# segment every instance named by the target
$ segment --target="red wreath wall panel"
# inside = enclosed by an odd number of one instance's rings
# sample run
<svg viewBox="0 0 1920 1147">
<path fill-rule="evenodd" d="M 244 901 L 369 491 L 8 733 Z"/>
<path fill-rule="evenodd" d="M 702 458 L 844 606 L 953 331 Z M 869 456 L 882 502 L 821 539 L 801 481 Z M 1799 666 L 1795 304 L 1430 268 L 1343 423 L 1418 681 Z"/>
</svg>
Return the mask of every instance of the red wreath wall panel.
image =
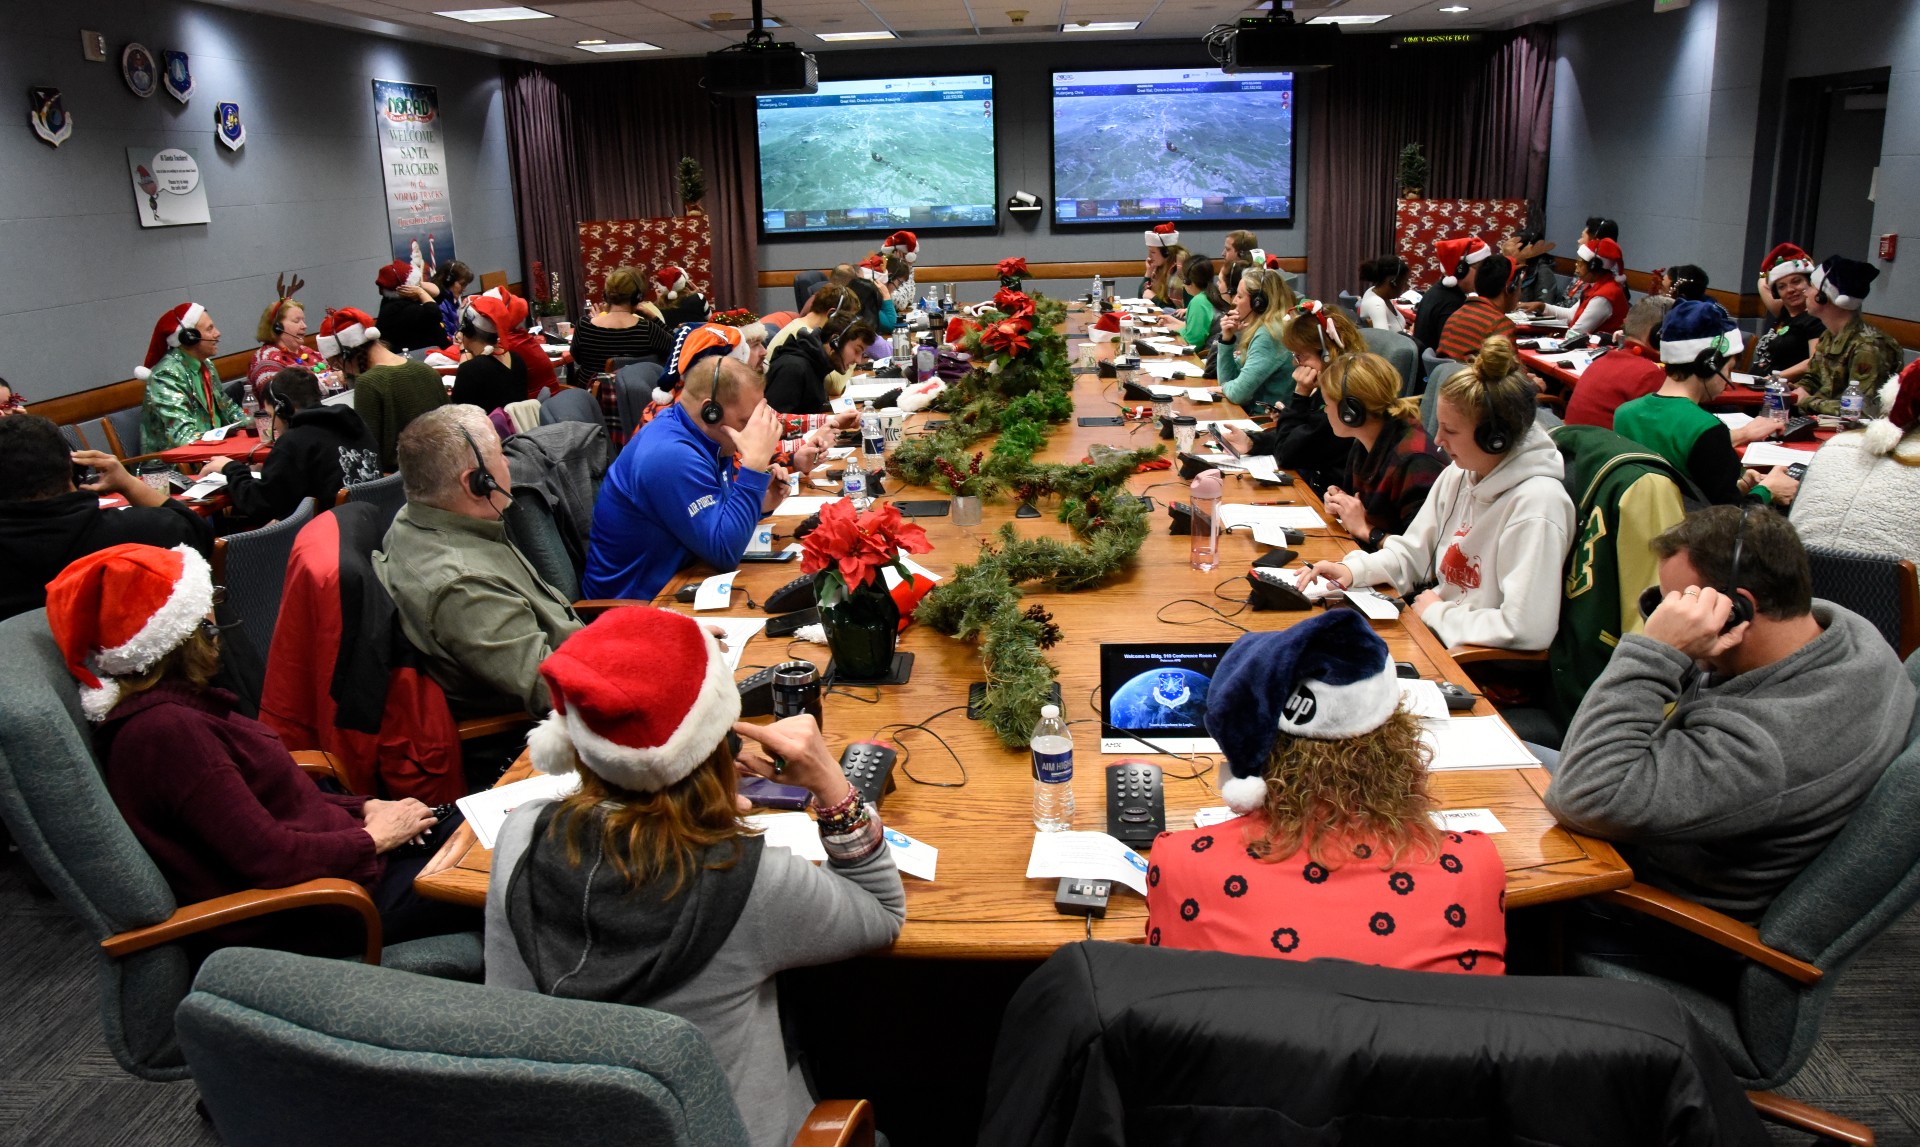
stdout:
<svg viewBox="0 0 1920 1147">
<path fill-rule="evenodd" d="M 578 225 L 586 296 L 592 303 L 600 302 L 606 274 L 623 265 L 636 267 L 644 276 L 665 265 L 678 265 L 688 272 L 694 290 L 711 300 L 711 229 L 709 217 L 702 211 L 686 215 L 642 219 L 585 221 Z"/>
<path fill-rule="evenodd" d="M 1435 257 L 1434 245 L 1444 238 L 1476 236 L 1496 247 L 1502 238 L 1520 233 L 1527 218 L 1527 201 L 1520 199 L 1469 200 L 1463 199 L 1400 199 L 1396 209 L 1396 239 L 1398 254 L 1412 266 L 1412 283 L 1423 290 L 1445 276 Z"/>
</svg>

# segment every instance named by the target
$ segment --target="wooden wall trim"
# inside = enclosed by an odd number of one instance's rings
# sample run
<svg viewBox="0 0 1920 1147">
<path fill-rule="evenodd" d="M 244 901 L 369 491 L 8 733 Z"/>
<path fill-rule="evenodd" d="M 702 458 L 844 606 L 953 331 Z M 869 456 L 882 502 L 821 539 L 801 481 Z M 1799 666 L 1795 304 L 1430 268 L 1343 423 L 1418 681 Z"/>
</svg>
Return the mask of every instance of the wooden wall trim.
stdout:
<svg viewBox="0 0 1920 1147">
<path fill-rule="evenodd" d="M 1142 260 L 1101 262 L 1045 262 L 1029 264 L 1030 277 L 1041 280 L 1090 279 L 1097 273 L 1106 278 L 1137 278 L 1143 275 Z M 997 264 L 965 264 L 938 266 L 915 266 L 915 277 L 917 282 L 977 282 L 998 280 Z M 758 273 L 758 286 L 762 288 L 790 287 L 796 274 L 809 268 L 782 270 L 763 270 Z M 1306 270 L 1307 260 L 1303 258 L 1281 258 L 1281 266 L 1291 274 Z"/>
<path fill-rule="evenodd" d="M 1920 350 L 1920 321 L 1864 312 L 1862 317 L 1870 324 L 1881 329 L 1907 349 Z M 1708 297 L 1718 303 L 1736 318 L 1763 318 L 1766 312 L 1760 297 L 1755 291 L 1741 294 L 1709 288 L 1707 292 Z M 1635 292 L 1646 293 L 1652 285 L 1652 273 L 1628 268 L 1628 287 Z M 1555 256 L 1556 269 L 1562 274 L 1572 275 L 1573 263 L 1571 259 Z"/>
</svg>

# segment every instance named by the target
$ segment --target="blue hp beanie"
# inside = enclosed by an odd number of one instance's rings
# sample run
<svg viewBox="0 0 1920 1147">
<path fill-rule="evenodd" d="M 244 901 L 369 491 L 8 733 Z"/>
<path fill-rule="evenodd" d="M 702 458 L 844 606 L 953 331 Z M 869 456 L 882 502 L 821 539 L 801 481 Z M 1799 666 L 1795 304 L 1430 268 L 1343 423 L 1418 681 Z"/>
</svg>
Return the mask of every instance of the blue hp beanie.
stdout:
<svg viewBox="0 0 1920 1147">
<path fill-rule="evenodd" d="M 1399 707 L 1400 693 L 1387 646 L 1358 611 L 1337 607 L 1282 630 L 1247 634 L 1235 641 L 1221 660 L 1209 688 L 1205 725 L 1226 758 L 1219 787 L 1223 798 L 1236 812 L 1245 813 L 1263 806 L 1266 796 L 1265 769 L 1278 734 L 1335 741 L 1367 734 L 1383 725 Z"/>
<path fill-rule="evenodd" d="M 1671 306 L 1661 326 L 1660 358 L 1664 364 L 1689 364 L 1702 361 L 1702 355 L 1709 355 L 1714 363 L 1737 356 L 1743 350 L 1744 340 L 1734 321 L 1719 303 L 1709 300 L 1682 300 Z"/>
</svg>

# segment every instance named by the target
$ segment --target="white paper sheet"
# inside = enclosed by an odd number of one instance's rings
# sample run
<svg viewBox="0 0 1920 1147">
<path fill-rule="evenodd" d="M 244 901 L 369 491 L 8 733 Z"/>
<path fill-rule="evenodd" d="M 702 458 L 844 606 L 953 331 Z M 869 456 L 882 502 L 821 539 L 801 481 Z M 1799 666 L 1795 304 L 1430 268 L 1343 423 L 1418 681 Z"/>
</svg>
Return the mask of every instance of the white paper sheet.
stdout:
<svg viewBox="0 0 1920 1147">
<path fill-rule="evenodd" d="M 1185 379 L 1198 379 L 1204 377 L 1204 366 L 1189 361 L 1177 359 L 1173 360 L 1145 360 L 1139 366 L 1143 373 L 1159 379 L 1174 380 L 1176 375 L 1184 376 Z M 1188 388 L 1176 386 L 1166 388 L 1172 392 L 1169 397 L 1185 397 Z M 1149 386 L 1156 390 L 1158 386 Z"/>
<path fill-rule="evenodd" d="M 1197 809 L 1193 816 L 1193 827 L 1206 827 L 1233 819 L 1240 815 L 1227 806 L 1215 806 Z"/>
<path fill-rule="evenodd" d="M 817 496 L 799 496 L 786 498 L 771 514 L 776 517 L 805 517 L 817 512 L 830 502 L 840 501 L 839 497 Z"/>
<path fill-rule="evenodd" d="M 876 400 L 889 392 L 901 389 L 907 383 L 901 379 L 881 379 L 870 381 L 849 381 L 842 396 L 855 403 Z"/>
<path fill-rule="evenodd" d="M 1430 771 L 1445 771 L 1539 766 L 1539 762 L 1498 716 L 1454 717 L 1444 721 L 1422 721 L 1422 734 L 1433 748 Z"/>
<path fill-rule="evenodd" d="M 1750 387 L 1761 388 L 1765 385 L 1759 377 L 1752 374 L 1737 372 L 1731 372 L 1729 376 L 1733 383 Z"/>
<path fill-rule="evenodd" d="M 1206 420 L 1197 420 L 1197 429 L 1200 434 L 1206 434 L 1216 427 L 1227 429 L 1238 429 L 1250 434 L 1260 430 L 1259 424 L 1249 419 L 1232 419 Z"/>
<path fill-rule="evenodd" d="M 201 500 L 223 489 L 227 482 L 227 476 L 222 472 L 217 471 L 199 479 L 182 493 L 182 497 L 188 500 Z"/>
<path fill-rule="evenodd" d="M 576 791 L 580 777 L 575 773 L 562 776 L 538 774 L 523 780 L 474 793 L 458 799 L 455 803 L 473 829 L 481 846 L 489 850 L 494 848 L 498 832 L 508 815 L 520 805 L 543 799 L 557 799 Z"/>
<path fill-rule="evenodd" d="M 1220 506 L 1218 513 L 1223 530 L 1241 526 L 1256 528 L 1261 526 L 1289 528 L 1299 530 L 1326 529 L 1326 522 L 1310 506 L 1261 506 L 1233 503 Z"/>
<path fill-rule="evenodd" d="M 1147 891 L 1146 877 L 1148 866 L 1146 860 L 1119 840 L 1104 832 L 1035 832 L 1026 875 L 1028 879 L 1082 877 L 1107 880 L 1131 888 L 1144 897 Z"/>
<path fill-rule="evenodd" d="M 1444 696 L 1434 682 L 1421 679 L 1408 679 L 1402 678 L 1397 681 L 1401 696 L 1401 707 L 1411 714 L 1421 719 L 1450 720 L 1450 712 L 1447 707 Z"/>
<path fill-rule="evenodd" d="M 887 827 L 883 833 L 894 862 L 902 873 L 930 882 L 934 881 L 939 849 Z"/>
<path fill-rule="evenodd" d="M 1437 810 L 1429 815 L 1435 825 L 1443 830 L 1459 832 L 1474 831 L 1485 833 L 1503 833 L 1508 831 L 1489 808 Z"/>
<path fill-rule="evenodd" d="M 736 670 L 741 662 L 744 651 L 750 639 L 764 629 L 767 618 L 713 618 L 701 620 L 703 625 L 718 626 L 726 631 L 726 636 L 721 639 L 726 647 L 723 656 L 729 671 Z"/>
<path fill-rule="evenodd" d="M 1730 431 L 1742 429 L 1753 421 L 1753 416 L 1738 412 L 1722 412 L 1714 416 L 1724 423 Z"/>
<path fill-rule="evenodd" d="M 1400 608 L 1390 600 L 1370 588 L 1356 587 L 1346 591 L 1347 599 L 1366 616 L 1372 621 L 1394 621 L 1399 617 Z"/>
<path fill-rule="evenodd" d="M 762 554 L 771 552 L 773 529 L 770 522 L 761 522 L 756 525 L 754 532 L 750 537 L 744 553 L 748 554 Z"/>
<path fill-rule="evenodd" d="M 731 604 L 732 584 L 738 570 L 710 576 L 702 581 L 696 591 L 693 607 L 697 611 L 725 608 Z"/>
<path fill-rule="evenodd" d="M 943 576 L 914 561 L 909 555 L 902 553 L 898 560 L 918 579 L 924 579 L 936 582 L 941 581 Z M 881 568 L 881 573 L 889 590 L 893 589 L 905 579 L 890 565 Z"/>
<path fill-rule="evenodd" d="M 744 818 L 747 824 L 761 831 L 766 845 L 786 848 L 802 859 L 818 863 L 826 862 L 827 858 L 825 849 L 819 838 L 817 826 L 813 819 L 803 812 L 779 812 L 750 815 Z"/>
<path fill-rule="evenodd" d="M 1742 460 L 1746 466 L 1755 467 L 1782 466 L 1810 462 L 1814 455 L 1814 451 L 1797 449 L 1787 445 L 1764 441 L 1747 444 Z"/>
</svg>

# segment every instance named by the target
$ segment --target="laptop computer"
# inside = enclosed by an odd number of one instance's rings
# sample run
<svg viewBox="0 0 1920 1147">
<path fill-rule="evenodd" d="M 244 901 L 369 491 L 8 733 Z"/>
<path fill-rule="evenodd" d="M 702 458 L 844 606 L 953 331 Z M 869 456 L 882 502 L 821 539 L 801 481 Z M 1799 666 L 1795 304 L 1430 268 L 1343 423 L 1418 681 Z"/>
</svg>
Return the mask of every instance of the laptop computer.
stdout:
<svg viewBox="0 0 1920 1147">
<path fill-rule="evenodd" d="M 1205 729 L 1206 698 L 1213 674 L 1229 642 L 1102 644 L 1100 648 L 1100 695 L 1104 720 L 1100 745 L 1102 754 L 1131 754 L 1156 751 L 1215 754 L 1221 751 Z"/>
</svg>

